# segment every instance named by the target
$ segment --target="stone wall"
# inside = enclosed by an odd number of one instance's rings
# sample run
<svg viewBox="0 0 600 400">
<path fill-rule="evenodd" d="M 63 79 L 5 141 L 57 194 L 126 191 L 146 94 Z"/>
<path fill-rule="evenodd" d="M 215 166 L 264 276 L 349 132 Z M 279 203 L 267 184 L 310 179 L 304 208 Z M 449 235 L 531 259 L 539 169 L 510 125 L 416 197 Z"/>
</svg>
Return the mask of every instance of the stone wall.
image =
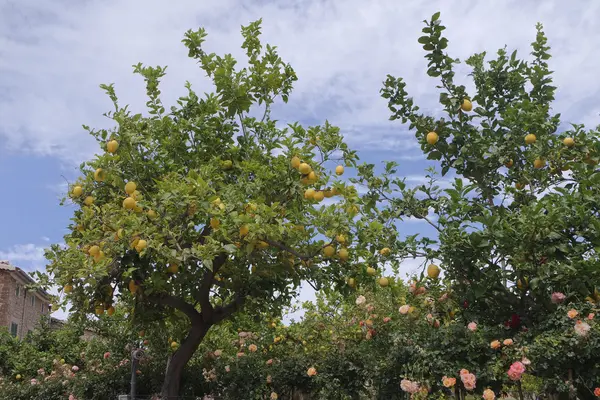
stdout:
<svg viewBox="0 0 600 400">
<path fill-rule="evenodd" d="M 48 300 L 41 296 L 36 291 L 27 291 L 24 286 L 28 283 L 18 278 L 18 270 L 0 269 L 0 325 L 6 327 L 10 333 L 12 323 L 17 323 L 17 336 L 21 338 L 25 337 L 29 331 L 33 330 L 40 320 L 41 316 L 49 313 L 48 306 L 49 308 Z M 19 292 L 17 297 L 17 284 L 19 287 Z M 35 299 L 32 305 L 32 298 Z"/>
</svg>

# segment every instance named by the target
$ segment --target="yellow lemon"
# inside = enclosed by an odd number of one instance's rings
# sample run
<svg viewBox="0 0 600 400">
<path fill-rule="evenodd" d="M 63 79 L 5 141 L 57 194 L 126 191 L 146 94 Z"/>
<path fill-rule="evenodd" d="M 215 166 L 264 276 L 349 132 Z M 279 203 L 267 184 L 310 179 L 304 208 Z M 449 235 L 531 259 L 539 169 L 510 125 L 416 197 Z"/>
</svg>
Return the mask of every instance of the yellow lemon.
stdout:
<svg viewBox="0 0 600 400">
<path fill-rule="evenodd" d="M 575 144 L 574 138 L 568 137 L 563 140 L 563 144 L 568 147 L 573 147 Z"/>
<path fill-rule="evenodd" d="M 131 195 L 136 191 L 137 187 L 136 183 L 132 181 L 129 181 L 125 186 L 125 192 L 129 195 Z"/>
<path fill-rule="evenodd" d="M 313 195 L 313 199 L 318 202 L 322 201 L 324 199 L 325 195 L 323 191 L 316 191 Z"/>
<path fill-rule="evenodd" d="M 104 181 L 106 177 L 106 173 L 105 172 L 102 168 L 98 168 L 95 172 L 94 175 L 94 179 L 98 182 L 102 182 Z"/>
<path fill-rule="evenodd" d="M 299 166 L 299 171 L 304 175 L 308 175 L 311 171 L 312 170 L 309 164 L 305 163 L 301 163 Z"/>
<path fill-rule="evenodd" d="M 537 138 L 536 139 L 536 135 L 532 134 L 529 134 L 525 136 L 525 143 L 528 145 L 530 145 L 536 142 Z"/>
<path fill-rule="evenodd" d="M 435 132 L 429 132 L 426 137 L 426 140 L 429 145 L 434 145 L 438 142 L 439 138 L 438 134 Z"/>
<path fill-rule="evenodd" d="M 329 245 L 325 247 L 324 246 L 323 252 L 326 257 L 332 257 L 335 253 L 335 249 L 333 246 Z"/>
<path fill-rule="evenodd" d="M 109 153 L 113 154 L 118 150 L 119 144 L 115 139 L 111 140 L 107 143 L 107 150 Z"/>
<path fill-rule="evenodd" d="M 293 169 L 298 169 L 301 163 L 301 161 L 299 157 L 295 156 L 293 157 L 292 158 L 290 163 Z"/>
<path fill-rule="evenodd" d="M 123 202 L 123 207 L 126 209 L 131 210 L 135 209 L 137 204 L 134 198 L 130 197 L 127 197 Z"/>
<path fill-rule="evenodd" d="M 344 172 L 344 167 L 342 165 L 338 165 L 335 170 L 336 174 L 338 175 L 342 175 Z"/>
<path fill-rule="evenodd" d="M 73 197 L 79 197 L 81 196 L 83 192 L 83 188 L 81 186 L 77 185 L 78 186 L 74 186 L 72 192 Z"/>
<path fill-rule="evenodd" d="M 472 104 L 470 100 L 466 99 L 464 99 L 461 105 L 461 109 L 466 112 L 470 112 L 472 109 Z"/>
</svg>

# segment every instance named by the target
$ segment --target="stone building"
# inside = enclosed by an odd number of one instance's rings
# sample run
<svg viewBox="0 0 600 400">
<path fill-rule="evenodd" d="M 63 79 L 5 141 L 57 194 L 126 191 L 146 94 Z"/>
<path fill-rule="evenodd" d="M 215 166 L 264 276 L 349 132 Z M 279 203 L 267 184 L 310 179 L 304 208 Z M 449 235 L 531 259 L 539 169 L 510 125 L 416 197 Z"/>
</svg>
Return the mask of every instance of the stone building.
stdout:
<svg viewBox="0 0 600 400">
<path fill-rule="evenodd" d="M 29 290 L 25 287 L 35 282 L 31 276 L 19 268 L 11 265 L 8 261 L 4 261 L 0 260 L 0 328 L 5 326 L 12 335 L 21 338 L 25 337 L 29 331 L 32 331 L 39 322 L 42 315 L 49 315 L 51 311 L 50 306 L 51 299 L 47 292 L 40 290 Z"/>
</svg>

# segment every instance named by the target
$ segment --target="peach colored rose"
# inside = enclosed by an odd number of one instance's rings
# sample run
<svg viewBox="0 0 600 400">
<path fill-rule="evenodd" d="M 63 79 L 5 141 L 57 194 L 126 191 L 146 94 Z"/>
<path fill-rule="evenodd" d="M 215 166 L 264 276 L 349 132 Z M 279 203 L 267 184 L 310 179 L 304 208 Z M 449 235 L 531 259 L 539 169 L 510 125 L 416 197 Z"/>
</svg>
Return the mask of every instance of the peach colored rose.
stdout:
<svg viewBox="0 0 600 400">
<path fill-rule="evenodd" d="M 500 341 L 496 340 L 495 340 L 490 343 L 490 347 L 493 349 L 497 349 L 501 347 L 501 345 Z"/>
<path fill-rule="evenodd" d="M 307 371 L 307 375 L 311 377 L 317 374 L 317 370 L 314 367 L 310 367 Z"/>
<path fill-rule="evenodd" d="M 600 397 L 600 387 L 597 387 L 596 389 L 595 387 L 594 394 L 596 397 Z"/>
<path fill-rule="evenodd" d="M 249 351 L 252 352 L 256 352 L 257 350 L 257 346 L 254 344 L 252 344 L 248 346 Z"/>
<path fill-rule="evenodd" d="M 595 313 L 589 313 L 587 318 L 590 320 L 593 320 L 595 316 Z"/>
<path fill-rule="evenodd" d="M 277 393 L 273 392 L 272 392 L 270 396 L 270 400 L 277 400 L 278 398 L 278 397 Z"/>
<path fill-rule="evenodd" d="M 460 376 L 467 374 L 469 374 L 469 370 L 465 369 L 461 369 L 459 373 Z"/>
<path fill-rule="evenodd" d="M 220 349 L 214 351 L 214 356 L 216 357 L 220 357 L 222 354 L 222 350 L 218 350 Z"/>
<path fill-rule="evenodd" d="M 488 400 L 494 400 L 496 396 L 495 395 L 494 391 L 490 389 L 485 389 L 483 393 L 483 399 Z"/>
<path fill-rule="evenodd" d="M 570 319 L 573 319 L 579 314 L 577 310 L 573 309 L 569 310 L 567 314 Z"/>
<path fill-rule="evenodd" d="M 266 365 L 270 365 L 268 366 L 272 365 L 273 361 L 273 359 L 270 359 L 266 361 Z"/>
<path fill-rule="evenodd" d="M 238 358 L 242 357 L 246 354 L 243 352 L 238 352 L 237 355 Z"/>
<path fill-rule="evenodd" d="M 409 312 L 410 306 L 411 305 L 404 305 L 399 308 L 399 312 L 404 315 L 405 315 Z"/>
<path fill-rule="evenodd" d="M 456 378 L 450 378 L 445 376 L 442 378 L 442 382 L 444 386 L 444 387 L 449 388 L 453 387 L 456 383 Z"/>
<path fill-rule="evenodd" d="M 509 346 L 513 344 L 514 343 L 512 339 L 508 338 L 503 341 L 503 345 L 505 346 Z"/>
<path fill-rule="evenodd" d="M 391 321 L 391 318 L 389 317 L 385 317 L 383 320 L 384 323 L 387 323 Z"/>
</svg>

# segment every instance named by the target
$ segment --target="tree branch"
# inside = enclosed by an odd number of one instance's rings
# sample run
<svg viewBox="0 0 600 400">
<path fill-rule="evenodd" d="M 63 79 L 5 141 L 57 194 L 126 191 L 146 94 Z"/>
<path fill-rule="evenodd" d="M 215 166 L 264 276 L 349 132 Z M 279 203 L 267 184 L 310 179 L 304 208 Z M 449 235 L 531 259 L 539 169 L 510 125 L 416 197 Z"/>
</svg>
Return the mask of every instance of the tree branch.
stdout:
<svg viewBox="0 0 600 400">
<path fill-rule="evenodd" d="M 207 268 L 204 273 L 197 297 L 196 298 L 200 303 L 202 313 L 202 317 L 205 322 L 209 322 L 213 317 L 214 308 L 210 302 L 210 290 L 213 284 L 214 277 L 220 268 L 227 260 L 227 253 L 222 253 L 214 259 L 213 262 L 212 270 Z"/>
<path fill-rule="evenodd" d="M 147 297 L 147 301 L 157 304 L 171 307 L 176 309 L 182 312 L 187 315 L 192 322 L 194 322 L 202 319 L 202 315 L 194 307 L 194 306 L 186 302 L 184 299 L 177 297 L 169 295 L 163 294 L 164 295 L 151 296 Z"/>
<path fill-rule="evenodd" d="M 264 239 L 262 240 L 272 246 L 276 247 L 282 250 L 286 251 L 302 260 L 307 260 L 315 256 L 313 255 L 304 255 L 289 247 L 281 243 L 273 241 L 269 239 Z"/>
<path fill-rule="evenodd" d="M 233 301 L 225 306 L 219 306 L 214 309 L 214 313 L 212 323 L 218 323 L 225 319 L 232 314 L 240 309 L 243 305 L 245 301 L 245 295 L 240 292 L 238 292 Z"/>
</svg>

